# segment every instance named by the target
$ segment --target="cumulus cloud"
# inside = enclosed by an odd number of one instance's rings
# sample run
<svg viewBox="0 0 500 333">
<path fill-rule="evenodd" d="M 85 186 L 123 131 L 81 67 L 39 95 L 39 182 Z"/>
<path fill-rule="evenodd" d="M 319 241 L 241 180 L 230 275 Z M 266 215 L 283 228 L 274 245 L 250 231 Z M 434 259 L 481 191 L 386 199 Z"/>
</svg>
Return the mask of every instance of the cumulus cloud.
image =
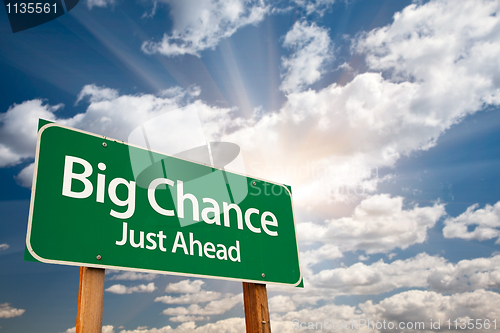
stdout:
<svg viewBox="0 0 500 333">
<path fill-rule="evenodd" d="M 380 252 L 387 252 L 396 248 L 405 249 L 414 244 L 423 243 L 427 237 L 427 230 L 433 227 L 440 217 L 445 214 L 444 205 L 438 203 L 428 207 L 420 207 L 416 205 L 408 209 L 403 209 L 403 197 L 391 197 L 385 193 L 369 197 L 361 202 L 354 210 L 352 216 L 329 220 L 322 224 L 310 222 L 299 223 L 297 227 L 299 240 L 305 242 L 318 242 L 334 244 L 342 251 L 350 251 L 363 250 L 369 254 Z M 331 260 L 339 256 L 338 251 L 330 255 Z M 332 252 L 336 248 L 330 245 Z"/>
<path fill-rule="evenodd" d="M 208 320 L 210 315 L 215 315 L 222 314 L 233 308 L 237 304 L 242 302 L 242 294 L 237 295 L 229 294 L 222 295 L 221 293 L 212 291 L 200 290 L 205 281 L 199 280 L 192 281 L 188 279 L 175 283 L 169 284 L 166 288 L 166 292 L 175 293 L 185 293 L 177 297 L 167 295 L 155 298 L 155 302 L 161 302 L 167 304 L 191 304 L 189 307 L 182 307 L 164 309 L 163 314 L 172 316 L 169 320 L 176 322 L 199 321 Z M 203 308 L 196 303 L 207 303 Z"/>
<path fill-rule="evenodd" d="M 113 0 L 86 0 L 86 3 L 89 10 L 90 10 L 94 7 L 98 7 L 103 8 L 107 7 L 108 5 L 112 5 L 116 2 Z"/>
<path fill-rule="evenodd" d="M 300 257 L 300 261 L 303 274 L 306 274 L 310 272 L 311 266 L 315 266 L 314 265 L 325 260 L 331 260 L 341 258 L 343 257 L 342 251 L 340 249 L 337 245 L 329 244 L 328 243 L 323 245 L 316 249 L 302 251 L 299 253 Z M 301 231 L 299 231 L 300 236 Z"/>
<path fill-rule="evenodd" d="M 110 277 L 109 280 L 132 280 L 130 281 L 137 280 L 142 280 L 151 281 L 157 277 L 159 275 L 155 274 L 147 273 L 142 273 L 129 271 L 125 271 L 118 274 L 116 274 Z"/>
<path fill-rule="evenodd" d="M 416 323 L 423 323 L 420 331 L 429 332 L 437 331 L 429 326 L 431 321 L 436 322 L 440 321 L 442 330 L 454 332 L 461 329 L 455 330 L 453 325 L 449 331 L 446 321 L 451 318 L 460 320 L 474 318 L 488 319 L 491 325 L 489 329 L 481 328 L 475 329 L 474 332 L 490 332 L 493 327 L 492 321 L 499 316 L 500 295 L 494 292 L 482 290 L 452 295 L 449 296 L 430 291 L 411 290 L 400 293 L 384 299 L 375 305 L 372 300 L 353 306 L 329 304 L 316 308 L 308 308 L 297 311 L 293 311 L 281 316 L 277 314 L 273 315 L 271 319 L 272 329 L 276 332 L 289 333 L 298 331 L 292 327 L 292 320 L 296 319 L 306 323 L 312 322 L 314 327 L 317 323 L 325 323 L 325 319 L 333 320 L 337 323 L 342 322 L 350 325 L 354 323 L 357 331 L 362 333 L 373 332 L 383 332 L 382 326 L 378 328 L 366 325 L 369 319 L 373 326 L 379 321 L 381 326 L 385 319 L 387 327 L 391 321 L 395 327 L 386 331 L 409 332 L 415 331 Z M 353 331 L 351 328 L 337 330 L 343 332 Z M 359 325 L 365 323 L 364 327 Z"/>
<path fill-rule="evenodd" d="M 463 1 L 459 7 L 453 1 L 432 1 L 421 5 L 413 4 L 394 16 L 394 23 L 359 36 L 354 41 L 354 52 L 365 57 L 368 71 L 355 76 L 352 81 L 342 86 L 334 84 L 318 91 L 309 90 L 287 94 L 287 101 L 279 112 L 263 115 L 252 125 L 230 134 L 225 139 L 242 145 L 247 160 L 253 161 L 247 171 L 301 188 L 294 192 L 298 202 L 313 206 L 323 202 L 321 207 L 327 209 L 328 202 L 348 199 L 348 189 L 357 199 L 376 190 L 377 174 L 369 171 L 392 166 L 402 156 L 434 146 L 440 135 L 467 115 L 483 109 L 485 105 L 498 105 L 500 98 L 500 67 L 495 59 L 500 49 L 500 35 L 495 32 L 500 19 L 497 3 L 486 1 Z"/>
<path fill-rule="evenodd" d="M 31 163 L 21 170 L 21 171 L 15 178 L 18 184 L 23 187 L 30 188 L 31 189 L 34 170 L 34 163 Z"/>
<path fill-rule="evenodd" d="M 2 244 L 0 244 L 0 251 L 5 250 L 7 250 L 10 246 L 8 244 L 4 243 Z"/>
<path fill-rule="evenodd" d="M 102 333 L 115 333 L 114 328 L 112 325 L 104 325 L 106 326 L 102 326 Z M 67 329 L 64 333 L 76 333 L 76 327 L 72 327 L 74 328 Z"/>
<path fill-rule="evenodd" d="M 457 217 L 449 217 L 444 222 L 443 234 L 445 238 L 459 238 L 469 240 L 477 240 L 481 241 L 499 237 L 500 233 L 500 202 L 497 202 L 494 206 L 488 205 L 480 209 L 478 204 L 468 207 L 466 211 Z M 469 226 L 474 226 L 473 230 L 469 230 Z M 498 245 L 500 238 L 496 242 Z"/>
<path fill-rule="evenodd" d="M 311 14 L 315 13 L 320 15 L 321 17 L 324 13 L 326 9 L 327 10 L 331 5 L 335 3 L 336 0 L 293 0 L 297 5 L 305 9 L 307 14 Z"/>
<path fill-rule="evenodd" d="M 170 326 L 166 326 L 161 328 L 141 329 L 138 328 L 134 330 L 123 330 L 119 333 L 189 333 L 239 333 L 245 331 L 245 323 L 244 318 L 230 318 L 207 324 L 203 326 L 197 327 L 194 322 L 187 322 L 180 325 L 174 329 Z"/>
<path fill-rule="evenodd" d="M 205 307 L 202 307 L 197 304 L 193 304 L 188 307 L 181 307 L 169 308 L 165 309 L 162 313 L 166 315 L 173 316 L 178 316 L 195 315 L 199 316 L 218 315 L 222 314 L 228 311 L 238 304 L 243 302 L 243 298 L 242 294 L 235 295 L 228 293 L 221 299 L 209 302 Z"/>
<path fill-rule="evenodd" d="M 119 284 L 114 285 L 106 289 L 104 290 L 115 294 L 121 294 L 142 293 L 150 293 L 156 290 L 157 289 L 152 281 L 151 283 L 150 283 L 146 285 L 142 284 L 137 286 L 127 287 L 123 285 Z"/>
<path fill-rule="evenodd" d="M 490 258 L 478 258 L 470 260 L 463 260 L 455 264 L 448 263 L 444 265 L 432 269 L 430 274 L 427 279 L 430 288 L 437 291 L 445 293 L 449 293 L 469 291 L 476 289 L 487 289 L 491 288 L 496 289 L 500 288 L 500 256 L 497 255 Z"/>
<path fill-rule="evenodd" d="M 269 309 L 270 313 L 281 312 L 288 312 L 293 311 L 296 309 L 296 305 L 292 298 L 289 296 L 279 295 L 277 296 L 271 297 L 268 301 L 269 305 Z"/>
<path fill-rule="evenodd" d="M 349 267 L 322 270 L 316 274 L 308 277 L 307 281 L 314 287 L 324 290 L 329 290 L 330 295 L 376 294 L 390 291 L 396 289 L 406 287 L 424 287 L 428 286 L 427 278 L 436 267 L 445 264 L 446 260 L 442 258 L 431 256 L 424 253 L 406 260 L 398 260 L 391 263 L 386 263 L 382 260 L 369 265 L 362 263 L 357 263 Z"/>
<path fill-rule="evenodd" d="M 115 331 L 113 325 L 107 325 L 102 327 L 102 333 L 115 333 Z M 72 327 L 74 328 L 69 328 L 63 333 L 76 333 L 76 327 Z"/>
<path fill-rule="evenodd" d="M 367 317 L 373 316 L 373 317 L 392 321 L 408 323 L 424 322 L 429 332 L 431 318 L 433 322 L 441 321 L 441 329 L 448 328 L 445 323 L 448 319 L 465 319 L 466 323 L 469 318 L 479 318 L 483 320 L 488 319 L 491 323 L 500 313 L 497 306 L 500 305 L 500 295 L 494 292 L 481 290 L 447 296 L 434 292 L 413 290 L 398 294 L 386 299 L 374 306 L 371 300 L 359 306 L 363 310 Z M 486 329 L 477 327 L 473 332 L 491 332 L 492 327 Z M 412 330 L 408 329 L 403 331 L 408 332 Z M 459 327 L 456 331 L 460 331 Z"/>
<path fill-rule="evenodd" d="M 187 106 L 200 118 L 204 125 L 204 142 L 217 140 L 222 133 L 221 129 L 230 123 L 229 113 L 233 110 L 209 106 L 199 101 L 192 102 L 191 98 L 197 94 L 196 86 L 188 91 L 175 88 L 161 92 L 157 95 L 146 94 L 132 95 L 121 95 L 114 89 L 92 85 L 88 85 L 83 87 L 78 97 L 78 102 L 85 101 L 89 103 L 86 111 L 69 118 L 57 117 L 57 111 L 63 106 L 46 104 L 44 100 L 36 99 L 11 106 L 8 111 L 0 115 L 0 167 L 9 167 L 27 161 L 32 161 L 35 153 L 38 119 L 41 118 L 127 142 L 131 132 L 143 123 L 176 110 L 180 113 L 179 109 Z M 16 177 L 18 184 L 30 188 L 34 165 L 29 164 Z M 178 124 L 162 124 L 178 130 L 168 131 L 177 135 L 184 119 L 177 118 Z M 184 136 L 189 135 L 189 131 L 183 131 Z"/>
<path fill-rule="evenodd" d="M 471 260 L 462 260 L 454 264 L 439 256 L 430 256 L 424 252 L 414 257 L 404 260 L 398 260 L 388 263 L 380 260 L 371 264 L 357 263 L 352 266 L 321 270 L 314 274 L 308 270 L 306 280 L 310 288 L 307 293 L 307 297 L 316 297 L 315 301 L 322 298 L 327 299 L 340 295 L 378 294 L 404 288 L 427 288 L 442 293 L 455 293 L 471 291 L 478 289 L 496 289 L 500 287 L 500 255 L 489 258 L 479 258 Z M 291 297 L 301 303 L 308 298 L 303 298 L 302 292 L 298 291 Z"/>
<path fill-rule="evenodd" d="M 110 101 L 116 99 L 119 95 L 117 90 L 109 88 L 103 87 L 99 87 L 93 84 L 91 84 L 83 87 L 83 88 L 78 95 L 75 104 L 77 104 L 85 98 L 89 98 L 88 99 L 90 103 L 94 103 L 104 101 Z"/>
<path fill-rule="evenodd" d="M 169 295 L 158 297 L 155 300 L 155 302 L 161 302 L 167 304 L 187 304 L 200 303 L 212 301 L 219 299 L 222 294 L 218 292 L 201 290 L 195 293 L 189 294 L 185 294 L 178 297 L 169 296 Z"/>
<path fill-rule="evenodd" d="M 357 200 L 375 191 L 379 181 L 378 168 L 394 166 L 398 159 L 415 151 L 432 147 L 441 134 L 469 114 L 479 111 L 486 105 L 498 105 L 500 94 L 500 68 L 496 60 L 500 44 L 500 35 L 494 33 L 500 17 L 493 2 L 463 1 L 459 7 L 448 1 L 434 1 L 421 5 L 413 4 L 395 16 L 392 24 L 355 38 L 353 51 L 366 58 L 368 72 L 356 75 L 352 81 L 343 86 L 333 84 L 318 91 L 308 90 L 288 94 L 286 103 L 277 112 L 256 114 L 252 120 L 244 121 L 229 117 L 230 110 L 220 109 L 196 102 L 212 119 L 209 131 L 219 139 L 239 144 L 246 160 L 251 162 L 246 169 L 250 174 L 292 185 L 297 203 L 306 208 L 321 207 L 317 211 L 330 215 L 332 201 Z M 86 112 L 66 121 L 71 125 L 122 140 L 138 125 L 169 108 L 177 108 L 179 103 L 175 99 L 149 95 L 114 95 L 101 89 L 86 88 L 90 104 Z M 33 145 L 23 150 L 16 146 L 20 142 L 33 142 L 24 137 L 19 141 L 15 130 L 9 132 L 9 140 L 4 140 L 6 125 L 2 118 L 0 157 L 1 165 L 12 165 L 33 155 Z M 38 109 L 53 114 L 39 100 Z M 196 10 L 205 11 L 204 5 L 196 5 Z M 174 6 L 189 7 L 183 1 Z M 206 6 L 219 6 L 218 1 Z"/>
<path fill-rule="evenodd" d="M 201 287 L 205 282 L 201 280 L 196 280 L 192 281 L 189 279 L 174 283 L 172 283 L 168 284 L 165 290 L 166 292 L 173 293 L 197 293 L 201 291 Z"/>
<path fill-rule="evenodd" d="M 288 94 L 287 101 L 278 112 L 259 114 L 247 122 L 229 117 L 230 110 L 211 107 L 199 101 L 193 103 L 212 119 L 208 131 L 219 139 L 239 144 L 246 160 L 251 161 L 247 168 L 247 173 L 293 185 L 296 202 L 308 209 L 319 205 L 328 216 L 331 201 L 358 200 L 375 191 L 379 181 L 377 168 L 393 166 L 398 159 L 415 151 L 432 147 L 440 135 L 467 115 L 482 109 L 486 105 L 497 105 L 500 97 L 499 83 L 500 69 L 495 58 L 500 48 L 500 36 L 494 32 L 499 19 L 495 2 L 463 1 L 459 7 L 448 1 L 433 1 L 421 5 L 413 4 L 395 16 L 392 24 L 356 37 L 353 50 L 366 58 L 368 72 L 356 75 L 352 81 L 343 86 L 333 84 L 318 91 L 301 91 Z M 109 88 L 85 86 L 78 99 L 91 102 L 86 112 L 69 119 L 56 119 L 62 123 L 125 141 L 132 129 L 159 114 L 179 107 L 180 102 L 176 98 L 151 95 L 121 95 Z M 0 131 L 0 166 L 10 166 L 33 157 L 37 112 L 49 119 L 56 120 L 55 112 L 60 106 L 51 106 L 38 99 L 13 106 L 2 115 Z M 199 12 L 207 11 L 208 22 L 214 16 L 227 14 L 213 14 L 222 2 L 191 6 L 186 2 L 172 2 L 173 13 L 179 10 L 177 31 L 186 31 L 191 25 L 206 24 L 198 20 Z M 244 22 L 238 18 L 241 3 L 235 0 L 233 10 L 236 22 Z M 248 8 L 267 8 L 259 2 L 251 2 L 243 12 L 247 12 Z M 189 17 L 187 7 L 194 7 L 197 14 Z M 297 24 L 305 30 L 312 29 L 313 25 Z M 25 119 L 33 120 L 33 125 L 25 124 Z M 17 128 L 29 135 L 20 135 Z M 315 30 L 325 31 L 316 25 Z M 205 23 L 216 28 L 217 24 Z"/>
<path fill-rule="evenodd" d="M 21 316 L 25 311 L 24 309 L 18 309 L 11 307 L 9 303 L 2 303 L 4 304 L 0 304 L 0 318 L 9 318 Z"/>
<path fill-rule="evenodd" d="M 209 317 L 198 316 L 186 315 L 177 315 L 179 316 L 172 317 L 168 320 L 175 322 L 190 322 L 201 321 L 205 321 L 209 319 Z"/>
<path fill-rule="evenodd" d="M 33 157 L 35 153 L 35 146 L 37 135 L 38 118 L 42 118 L 48 120 L 56 120 L 55 113 L 64 106 L 62 104 L 51 106 L 40 99 L 33 99 L 35 100 L 26 101 L 20 104 L 15 104 L 8 109 L 7 112 L 0 114 L 0 167 L 6 167 L 18 164 L 24 160 Z"/>
<path fill-rule="evenodd" d="M 331 47 L 331 42 L 327 29 L 318 26 L 314 23 L 310 24 L 304 21 L 297 21 L 289 32 L 285 35 L 283 46 L 292 49 L 292 54 L 288 57 L 282 58 L 282 65 L 285 71 L 280 89 L 286 93 L 297 92 L 320 79 L 323 66 L 329 61 L 333 59 Z"/>
<path fill-rule="evenodd" d="M 215 48 L 221 40 L 229 37 L 242 27 L 260 22 L 268 12 L 269 8 L 262 0 L 217 0 L 213 1 L 207 0 L 202 1 L 196 0 L 183 1 L 163 0 L 170 7 L 170 14 L 174 22 L 174 27 L 170 34 L 165 33 L 160 42 L 148 41 L 142 44 L 142 50 L 148 54 L 158 53 L 170 56 L 189 54 L 199 56 L 199 52 L 206 49 Z"/>
</svg>

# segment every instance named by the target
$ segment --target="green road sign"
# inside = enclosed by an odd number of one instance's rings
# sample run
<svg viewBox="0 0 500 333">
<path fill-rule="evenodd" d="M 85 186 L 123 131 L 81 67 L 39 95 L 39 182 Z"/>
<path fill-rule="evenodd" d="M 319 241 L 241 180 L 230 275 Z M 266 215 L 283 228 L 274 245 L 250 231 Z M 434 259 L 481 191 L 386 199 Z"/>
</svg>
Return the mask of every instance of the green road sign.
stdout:
<svg viewBox="0 0 500 333">
<path fill-rule="evenodd" d="M 27 237 L 27 250 L 34 259 L 48 263 L 229 279 L 259 283 L 274 283 L 298 286 L 301 281 L 297 244 L 290 188 L 286 186 L 225 171 L 221 169 L 148 150 L 115 140 L 49 122 L 39 129 Z"/>
</svg>

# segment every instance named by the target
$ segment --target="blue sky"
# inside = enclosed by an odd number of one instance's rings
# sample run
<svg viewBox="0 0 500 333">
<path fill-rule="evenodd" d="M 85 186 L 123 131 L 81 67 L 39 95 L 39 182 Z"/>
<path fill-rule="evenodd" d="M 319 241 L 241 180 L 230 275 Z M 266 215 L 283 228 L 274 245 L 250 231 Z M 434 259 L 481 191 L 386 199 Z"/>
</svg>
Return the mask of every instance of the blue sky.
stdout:
<svg viewBox="0 0 500 333">
<path fill-rule="evenodd" d="M 240 145 L 246 173 L 292 185 L 297 229 L 305 289 L 268 286 L 272 332 L 295 332 L 292 322 L 369 320 L 402 323 L 469 318 L 487 320 L 500 318 L 499 272 L 500 202 L 498 169 L 500 161 L 500 119 L 497 113 L 500 102 L 500 1 L 437 1 L 298 0 L 269 2 L 264 0 L 158 1 L 82 0 L 73 10 L 51 22 L 13 34 L 5 11 L 0 10 L 0 167 L 0 332 L 74 332 L 79 277 L 78 268 L 23 261 L 38 117 L 125 141 L 137 126 L 182 107 L 197 108 L 206 141 L 227 141 Z M 108 271 L 105 284 L 103 332 L 141 333 L 176 332 L 242 332 L 244 327 L 241 282 Z M 164 126 L 190 136 L 188 124 L 180 122 Z M 360 332 L 385 331 L 363 327 Z"/>
</svg>

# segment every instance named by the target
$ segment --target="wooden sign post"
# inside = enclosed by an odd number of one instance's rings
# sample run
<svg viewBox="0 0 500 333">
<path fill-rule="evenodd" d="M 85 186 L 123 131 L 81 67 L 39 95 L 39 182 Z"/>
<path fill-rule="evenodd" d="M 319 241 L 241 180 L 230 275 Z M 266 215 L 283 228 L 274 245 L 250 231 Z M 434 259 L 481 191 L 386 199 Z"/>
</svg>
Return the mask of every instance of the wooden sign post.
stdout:
<svg viewBox="0 0 500 333">
<path fill-rule="evenodd" d="M 269 314 L 266 284 L 260 284 L 243 282 L 243 291 L 245 315 L 246 331 L 248 333 L 271 333 L 271 328 Z"/>
<path fill-rule="evenodd" d="M 80 267 L 80 275 L 76 327 L 76 333 L 97 333 L 102 332 L 103 298 L 104 294 L 104 284 L 105 270 L 97 268 Z M 248 333 L 271 333 L 266 284 L 261 284 L 249 283 L 243 282 L 243 289 L 246 331 Z"/>
<path fill-rule="evenodd" d="M 85 267 L 80 267 L 80 273 L 79 290 L 76 325 L 76 333 L 98 333 L 102 332 L 103 300 L 104 292 L 105 269 Z"/>
</svg>

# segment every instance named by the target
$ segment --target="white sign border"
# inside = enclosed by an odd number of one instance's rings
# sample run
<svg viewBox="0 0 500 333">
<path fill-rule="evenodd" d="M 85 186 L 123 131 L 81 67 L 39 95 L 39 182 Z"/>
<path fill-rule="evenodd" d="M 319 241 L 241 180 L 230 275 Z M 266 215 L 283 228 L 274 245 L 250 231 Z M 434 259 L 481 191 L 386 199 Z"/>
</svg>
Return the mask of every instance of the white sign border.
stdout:
<svg viewBox="0 0 500 333">
<path fill-rule="evenodd" d="M 114 269 L 130 271 L 160 274 L 203 278 L 227 280 L 231 281 L 246 282 L 261 284 L 268 284 L 288 286 L 292 286 L 296 287 L 303 282 L 303 277 L 300 263 L 300 259 L 294 213 L 292 195 L 286 185 L 230 171 L 230 172 L 242 176 L 274 184 L 285 188 L 289 195 L 292 207 L 292 214 L 295 234 L 297 253 L 299 268 L 299 279 L 296 283 L 292 284 L 269 281 L 261 280 L 253 280 L 197 274 L 164 271 L 126 267 L 84 263 L 73 262 L 69 261 L 55 260 L 43 258 L 35 253 L 30 243 L 32 224 L 33 209 L 36 189 L 39 153 L 40 148 L 41 136 L 45 130 L 51 127 L 58 127 L 111 141 L 113 141 L 141 149 L 154 152 L 163 155 L 210 167 L 218 170 L 225 171 L 219 168 L 201 163 L 155 151 L 119 140 L 77 129 L 51 122 L 42 126 L 38 131 L 33 175 L 31 193 L 30 205 L 26 241 L 26 246 L 30 254 L 37 260 L 43 263 L 55 264 L 73 266 L 80 266 L 105 269 Z"/>
</svg>

